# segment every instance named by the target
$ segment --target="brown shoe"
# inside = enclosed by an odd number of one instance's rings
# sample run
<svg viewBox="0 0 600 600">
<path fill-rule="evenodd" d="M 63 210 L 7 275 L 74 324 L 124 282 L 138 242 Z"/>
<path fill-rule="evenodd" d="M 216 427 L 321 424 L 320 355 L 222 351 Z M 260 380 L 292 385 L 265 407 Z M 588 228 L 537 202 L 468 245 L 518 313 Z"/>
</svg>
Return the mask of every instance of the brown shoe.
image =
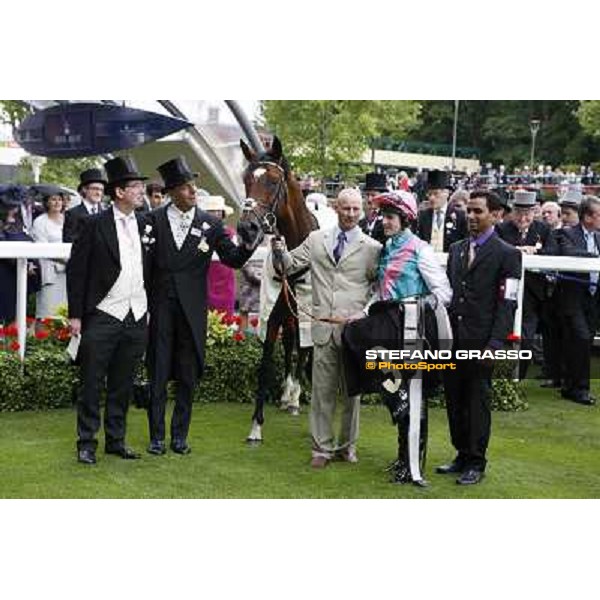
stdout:
<svg viewBox="0 0 600 600">
<path fill-rule="evenodd" d="M 311 467 L 315 469 L 322 469 L 326 467 L 328 463 L 329 462 L 327 458 L 323 456 L 314 456 L 311 461 Z"/>
</svg>

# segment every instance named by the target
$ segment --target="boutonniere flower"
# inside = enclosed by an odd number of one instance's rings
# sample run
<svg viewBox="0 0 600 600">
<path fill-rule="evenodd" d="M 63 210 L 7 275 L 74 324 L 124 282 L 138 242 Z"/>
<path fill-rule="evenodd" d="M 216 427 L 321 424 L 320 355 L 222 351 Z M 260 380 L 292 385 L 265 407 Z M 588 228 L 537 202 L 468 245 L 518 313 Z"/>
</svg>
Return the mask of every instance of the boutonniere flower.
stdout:
<svg viewBox="0 0 600 600">
<path fill-rule="evenodd" d="M 204 237 L 203 237 L 197 247 L 199 252 L 204 253 L 208 252 L 209 250 L 209 245 Z"/>
<path fill-rule="evenodd" d="M 211 227 L 211 225 L 206 222 L 202 222 L 201 227 L 204 232 L 208 231 Z"/>
<path fill-rule="evenodd" d="M 453 229 L 455 226 L 454 222 L 447 222 L 446 225 L 446 229 L 449 230 Z"/>
<path fill-rule="evenodd" d="M 141 238 L 141 242 L 146 246 L 148 246 L 154 244 L 156 240 L 152 235 L 151 237 L 153 227 L 149 224 L 146 224 L 144 228 L 144 232 Z"/>
</svg>

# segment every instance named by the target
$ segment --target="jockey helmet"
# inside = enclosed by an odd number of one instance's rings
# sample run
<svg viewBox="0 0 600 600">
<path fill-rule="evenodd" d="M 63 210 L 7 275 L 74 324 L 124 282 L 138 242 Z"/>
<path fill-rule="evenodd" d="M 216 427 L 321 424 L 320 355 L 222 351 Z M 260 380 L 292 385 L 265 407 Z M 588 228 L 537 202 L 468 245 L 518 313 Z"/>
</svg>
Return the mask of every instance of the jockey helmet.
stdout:
<svg viewBox="0 0 600 600">
<path fill-rule="evenodd" d="M 382 193 L 374 198 L 373 202 L 379 207 L 382 212 L 388 211 L 405 216 L 409 222 L 416 219 L 418 210 L 415 197 L 412 193 L 400 190 Z"/>
</svg>

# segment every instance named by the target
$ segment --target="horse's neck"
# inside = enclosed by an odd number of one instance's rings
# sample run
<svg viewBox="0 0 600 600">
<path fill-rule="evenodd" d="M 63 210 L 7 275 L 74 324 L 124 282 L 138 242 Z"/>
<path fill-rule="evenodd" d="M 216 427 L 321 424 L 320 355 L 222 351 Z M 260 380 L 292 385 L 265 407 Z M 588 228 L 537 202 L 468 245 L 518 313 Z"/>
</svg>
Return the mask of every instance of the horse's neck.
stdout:
<svg viewBox="0 0 600 600">
<path fill-rule="evenodd" d="M 300 245 L 309 234 L 315 228 L 315 222 L 304 200 L 299 186 L 295 187 L 290 185 L 288 188 L 288 194 L 286 210 L 279 220 L 279 229 L 281 234 L 285 238 L 287 247 L 291 250 Z"/>
</svg>

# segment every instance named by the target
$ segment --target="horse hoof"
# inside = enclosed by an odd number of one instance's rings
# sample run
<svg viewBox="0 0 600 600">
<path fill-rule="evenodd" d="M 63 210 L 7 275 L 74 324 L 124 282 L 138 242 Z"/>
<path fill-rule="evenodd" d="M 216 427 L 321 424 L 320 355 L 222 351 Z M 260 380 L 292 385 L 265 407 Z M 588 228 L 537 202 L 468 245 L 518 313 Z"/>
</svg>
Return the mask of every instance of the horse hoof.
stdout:
<svg viewBox="0 0 600 600">
<path fill-rule="evenodd" d="M 262 443 L 264 441 L 260 438 L 255 438 L 247 437 L 246 439 L 246 443 L 249 445 L 258 445 Z"/>
<path fill-rule="evenodd" d="M 295 406 L 289 406 L 291 407 L 287 407 L 287 412 L 292 416 L 299 416 L 300 412 L 299 408 Z"/>
</svg>

